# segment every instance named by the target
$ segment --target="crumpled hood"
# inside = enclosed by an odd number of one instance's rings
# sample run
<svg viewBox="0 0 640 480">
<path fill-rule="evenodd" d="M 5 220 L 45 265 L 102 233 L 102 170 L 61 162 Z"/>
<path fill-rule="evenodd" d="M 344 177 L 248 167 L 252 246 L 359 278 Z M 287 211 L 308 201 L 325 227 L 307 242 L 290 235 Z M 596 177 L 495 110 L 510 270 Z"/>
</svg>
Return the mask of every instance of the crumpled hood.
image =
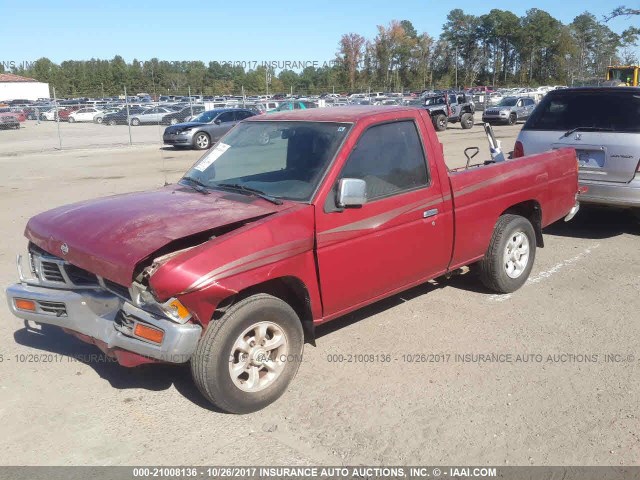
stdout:
<svg viewBox="0 0 640 480">
<path fill-rule="evenodd" d="M 229 192 L 213 191 L 208 196 L 181 185 L 172 185 L 156 190 L 120 195 L 63 206 L 37 215 L 29 220 L 25 233 L 26 237 L 39 247 L 80 267 L 123 285 L 131 285 L 136 264 L 171 242 L 214 229 L 259 218 L 288 208 L 286 201 L 284 205 L 272 205 L 261 199 Z"/>
</svg>

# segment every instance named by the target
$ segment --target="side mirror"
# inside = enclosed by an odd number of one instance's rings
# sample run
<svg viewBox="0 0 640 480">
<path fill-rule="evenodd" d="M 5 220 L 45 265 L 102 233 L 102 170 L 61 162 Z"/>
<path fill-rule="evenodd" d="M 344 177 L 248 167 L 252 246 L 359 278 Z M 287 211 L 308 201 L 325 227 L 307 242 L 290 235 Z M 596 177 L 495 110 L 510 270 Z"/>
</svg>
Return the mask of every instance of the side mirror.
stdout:
<svg viewBox="0 0 640 480">
<path fill-rule="evenodd" d="M 213 122 L 217 125 L 220 125 L 222 123 L 220 119 L 217 119 Z"/>
<path fill-rule="evenodd" d="M 336 204 L 339 208 L 360 207 L 366 203 L 366 183 L 363 179 L 348 178 L 344 178 L 339 181 L 337 192 Z"/>
</svg>

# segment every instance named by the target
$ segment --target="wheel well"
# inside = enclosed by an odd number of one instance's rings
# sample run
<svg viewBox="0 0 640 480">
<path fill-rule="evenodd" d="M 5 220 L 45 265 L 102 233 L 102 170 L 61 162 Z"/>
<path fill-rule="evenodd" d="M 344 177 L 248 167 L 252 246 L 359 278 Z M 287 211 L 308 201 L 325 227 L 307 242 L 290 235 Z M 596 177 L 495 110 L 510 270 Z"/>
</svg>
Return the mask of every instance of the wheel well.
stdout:
<svg viewBox="0 0 640 480">
<path fill-rule="evenodd" d="M 538 247 L 544 247 L 544 238 L 543 240 L 541 221 L 542 223 L 542 211 L 539 203 L 534 200 L 529 200 L 514 205 L 505 210 L 501 215 L 510 214 L 518 215 L 526 218 L 530 221 L 534 228 L 536 235 L 536 242 Z"/>
<path fill-rule="evenodd" d="M 311 310 L 311 303 L 308 291 L 304 283 L 296 277 L 288 276 L 270 280 L 248 287 L 229 297 L 221 301 L 218 305 L 213 315 L 213 321 L 217 320 L 222 317 L 228 308 L 235 303 L 250 296 L 260 293 L 264 293 L 269 294 L 282 300 L 292 307 L 301 321 L 308 339 L 312 342 L 314 337 L 313 318 Z"/>
</svg>

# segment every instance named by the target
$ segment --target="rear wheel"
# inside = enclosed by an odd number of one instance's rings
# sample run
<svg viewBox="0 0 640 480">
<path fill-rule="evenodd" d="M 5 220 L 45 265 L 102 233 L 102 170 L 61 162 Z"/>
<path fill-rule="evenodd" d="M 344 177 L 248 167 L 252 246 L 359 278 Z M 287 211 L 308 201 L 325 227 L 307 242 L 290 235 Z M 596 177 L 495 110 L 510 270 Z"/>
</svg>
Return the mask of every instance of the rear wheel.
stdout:
<svg viewBox="0 0 640 480">
<path fill-rule="evenodd" d="M 132 126 L 136 126 L 140 125 L 140 120 L 138 118 L 135 118 L 131 119 L 131 124 Z"/>
<path fill-rule="evenodd" d="M 193 142 L 194 148 L 201 150 L 209 148 L 211 142 L 210 139 L 209 135 L 203 132 L 200 132 L 195 135 Z"/>
<path fill-rule="evenodd" d="M 75 121 L 76 121 L 74 117 L 68 117 L 68 122 L 71 123 L 75 123 Z"/>
<path fill-rule="evenodd" d="M 474 118 L 473 114 L 469 113 L 464 113 L 461 117 L 461 127 L 464 129 L 469 129 L 473 127 L 474 123 Z"/>
<path fill-rule="evenodd" d="M 108 121 L 108 125 L 113 126 L 115 126 L 117 122 L 115 121 L 117 120 L 112 119 Z"/>
<path fill-rule="evenodd" d="M 101 124 L 103 121 L 103 117 L 100 117 L 96 118 L 96 123 Z"/>
<path fill-rule="evenodd" d="M 249 413 L 264 408 L 282 395 L 296 374 L 300 364 L 304 341 L 302 325 L 294 310 L 285 301 L 267 294 L 257 294 L 244 299 L 230 307 L 221 319 L 213 320 L 200 340 L 191 361 L 191 369 L 194 380 L 201 393 L 213 404 L 222 410 L 233 413 Z"/>
<path fill-rule="evenodd" d="M 438 131 L 442 131 L 446 130 L 448 121 L 447 122 L 447 117 L 443 114 L 438 114 L 433 118 L 434 128 Z"/>
<path fill-rule="evenodd" d="M 517 116 L 515 113 L 511 113 L 508 118 L 508 124 L 511 125 L 515 125 L 517 122 Z"/>
<path fill-rule="evenodd" d="M 174 125 L 178 123 L 178 119 L 176 118 L 171 118 L 170 120 L 170 124 L 173 125 Z"/>
<path fill-rule="evenodd" d="M 529 220 L 521 216 L 509 214 L 505 214 L 500 217 L 495 227 L 488 250 L 479 264 L 480 268 L 481 280 L 486 287 L 499 293 L 509 293 L 518 289 L 526 282 L 533 266 L 536 250 L 536 238 L 535 231 Z"/>
</svg>

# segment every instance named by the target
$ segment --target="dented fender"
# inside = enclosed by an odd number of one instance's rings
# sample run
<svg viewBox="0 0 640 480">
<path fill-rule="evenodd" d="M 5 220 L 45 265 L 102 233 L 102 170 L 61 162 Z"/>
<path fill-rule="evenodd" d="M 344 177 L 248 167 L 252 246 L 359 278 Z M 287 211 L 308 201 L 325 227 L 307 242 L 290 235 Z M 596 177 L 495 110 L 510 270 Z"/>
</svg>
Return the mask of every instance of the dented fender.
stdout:
<svg viewBox="0 0 640 480">
<path fill-rule="evenodd" d="M 246 225 L 226 234 L 203 243 L 169 259 L 157 267 L 149 279 L 149 285 L 157 299 L 162 301 L 175 296 L 194 314 L 199 323 L 206 326 L 221 301 L 242 291 L 268 281 L 281 278 L 295 279 L 304 285 L 308 295 L 313 318 L 321 319 L 322 311 L 314 255 L 315 223 L 313 206 L 306 204 L 296 204 L 290 208 Z"/>
</svg>

